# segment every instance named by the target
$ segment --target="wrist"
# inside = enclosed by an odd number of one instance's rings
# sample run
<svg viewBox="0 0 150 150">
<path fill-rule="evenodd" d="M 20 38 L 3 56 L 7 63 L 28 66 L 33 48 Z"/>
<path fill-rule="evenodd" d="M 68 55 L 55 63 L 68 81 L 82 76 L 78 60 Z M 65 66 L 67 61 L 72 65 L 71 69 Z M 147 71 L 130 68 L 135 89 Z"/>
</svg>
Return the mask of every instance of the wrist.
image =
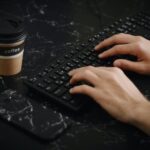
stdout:
<svg viewBox="0 0 150 150">
<path fill-rule="evenodd" d="M 150 102 L 146 100 L 143 101 L 142 100 L 135 110 L 133 111 L 133 115 L 131 120 L 130 123 L 138 128 L 142 130 L 147 134 L 150 135 Z"/>
</svg>

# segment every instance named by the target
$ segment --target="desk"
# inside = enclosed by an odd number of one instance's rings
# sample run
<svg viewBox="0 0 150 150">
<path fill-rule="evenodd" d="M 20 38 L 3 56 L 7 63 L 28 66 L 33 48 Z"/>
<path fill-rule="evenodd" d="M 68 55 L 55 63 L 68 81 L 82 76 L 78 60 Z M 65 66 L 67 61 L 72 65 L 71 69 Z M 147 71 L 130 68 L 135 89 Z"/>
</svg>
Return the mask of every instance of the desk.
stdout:
<svg viewBox="0 0 150 150">
<path fill-rule="evenodd" d="M 125 17 L 141 10 L 148 10 L 150 6 L 149 4 L 149 0 L 126 0 L 124 1 L 116 0 L 47 0 L 0 0 L 0 8 L 14 14 L 19 15 L 25 19 L 25 21 L 28 33 L 28 38 L 26 43 L 22 73 L 16 77 L 10 78 L 5 78 L 4 81 L 8 88 L 16 89 L 19 91 L 24 92 L 24 87 L 22 80 L 40 68 L 49 61 L 54 59 L 65 50 L 69 50 L 74 44 L 87 39 L 87 38 L 101 30 L 106 25 L 111 23 L 121 17 Z M 69 112 L 64 115 L 69 116 L 73 123 L 71 127 L 61 136 L 52 142 L 48 143 L 42 142 L 36 139 L 4 122 L 0 119 L 0 149 L 26 150 L 81 150 L 123 149 L 146 149 L 146 147 L 150 146 L 150 138 L 145 135 L 133 127 L 121 123 L 112 118 L 100 108 L 96 105 L 93 104 L 92 108 L 88 112 L 78 115 L 72 116 Z M 142 91 L 145 94 L 150 94 L 150 82 L 148 78 L 140 76 L 139 78 L 133 76 L 132 79 Z"/>
</svg>

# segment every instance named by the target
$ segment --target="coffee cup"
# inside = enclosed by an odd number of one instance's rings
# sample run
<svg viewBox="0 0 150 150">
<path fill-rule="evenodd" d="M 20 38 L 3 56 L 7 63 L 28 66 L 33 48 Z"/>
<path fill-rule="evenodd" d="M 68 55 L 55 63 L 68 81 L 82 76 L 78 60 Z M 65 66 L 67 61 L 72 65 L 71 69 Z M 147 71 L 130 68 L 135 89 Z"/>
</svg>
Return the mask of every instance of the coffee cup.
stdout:
<svg viewBox="0 0 150 150">
<path fill-rule="evenodd" d="M 0 75 L 5 76 L 9 76 L 18 74 L 21 71 L 23 58 L 24 48 L 25 40 L 27 35 L 24 28 L 24 23 L 22 19 L 21 18 L 11 14 L 1 11 L 0 12 Z"/>
</svg>

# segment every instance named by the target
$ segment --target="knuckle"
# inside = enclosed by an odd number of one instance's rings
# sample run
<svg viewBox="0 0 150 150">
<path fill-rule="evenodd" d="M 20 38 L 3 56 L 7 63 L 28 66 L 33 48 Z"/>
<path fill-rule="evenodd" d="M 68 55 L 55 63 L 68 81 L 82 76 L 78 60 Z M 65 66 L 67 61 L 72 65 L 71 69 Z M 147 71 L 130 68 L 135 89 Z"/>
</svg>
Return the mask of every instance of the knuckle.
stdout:
<svg viewBox="0 0 150 150">
<path fill-rule="evenodd" d="M 88 77 L 87 76 L 91 73 L 91 70 L 87 69 L 85 70 L 84 71 L 84 76 Z M 82 75 L 83 75 L 83 74 L 82 73 Z"/>
<path fill-rule="evenodd" d="M 115 47 L 113 48 L 115 52 L 118 52 L 120 50 L 120 46 L 116 45 L 117 46 L 113 46 Z"/>
<path fill-rule="evenodd" d="M 120 68 L 116 67 L 112 67 L 112 72 L 116 74 L 121 73 L 122 72 Z"/>
<path fill-rule="evenodd" d="M 79 76 L 78 74 L 75 74 L 72 79 L 75 80 L 77 80 Z"/>
<path fill-rule="evenodd" d="M 113 36 L 113 41 L 117 41 L 118 37 L 118 34 L 117 34 Z"/>
<path fill-rule="evenodd" d="M 119 33 L 118 36 L 121 37 L 125 35 L 124 33 Z"/>
<path fill-rule="evenodd" d="M 93 66 L 87 66 L 84 71 L 85 76 L 86 75 L 89 75 L 92 71 L 94 68 Z"/>
<path fill-rule="evenodd" d="M 118 79 L 118 75 L 122 73 L 122 70 L 116 67 L 111 67 L 109 71 L 109 74 L 107 74 L 106 79 L 111 82 L 113 80 L 117 80 Z"/>
<path fill-rule="evenodd" d="M 125 35 L 124 33 L 120 33 L 113 36 L 114 41 L 118 41 L 117 40 Z"/>
<path fill-rule="evenodd" d="M 143 41 L 143 37 L 142 36 L 138 36 L 136 37 L 137 41 Z"/>
<path fill-rule="evenodd" d="M 136 49 L 140 50 L 143 49 L 143 45 L 141 41 L 140 41 L 136 43 Z"/>
<path fill-rule="evenodd" d="M 144 75 L 145 74 L 146 74 L 148 69 L 146 65 L 144 65 L 140 68 L 140 70 L 141 68 L 140 73 Z"/>
<path fill-rule="evenodd" d="M 82 85 L 81 87 L 81 91 L 85 93 L 89 90 L 88 89 L 87 85 Z"/>
<path fill-rule="evenodd" d="M 87 66 L 86 69 L 91 70 L 95 67 L 92 66 Z"/>
</svg>

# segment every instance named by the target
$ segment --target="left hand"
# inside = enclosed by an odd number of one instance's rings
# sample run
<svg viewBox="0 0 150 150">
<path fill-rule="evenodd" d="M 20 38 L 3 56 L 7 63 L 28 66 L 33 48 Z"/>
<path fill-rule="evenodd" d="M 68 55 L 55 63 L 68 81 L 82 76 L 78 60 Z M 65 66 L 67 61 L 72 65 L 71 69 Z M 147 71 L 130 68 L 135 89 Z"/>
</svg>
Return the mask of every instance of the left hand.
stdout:
<svg viewBox="0 0 150 150">
<path fill-rule="evenodd" d="M 106 39 L 98 44 L 95 48 L 96 51 L 100 51 L 103 48 L 107 47 L 112 46 L 111 48 L 103 52 L 98 56 L 101 58 L 105 58 L 116 55 L 122 55 L 126 54 L 135 56 L 137 57 L 137 61 L 132 61 L 124 59 L 118 59 L 114 61 L 113 65 L 122 69 L 125 70 L 133 71 L 140 74 L 150 75 L 150 41 L 140 36 L 135 36 L 127 34 L 120 33 L 120 34 L 115 35 Z"/>
</svg>

